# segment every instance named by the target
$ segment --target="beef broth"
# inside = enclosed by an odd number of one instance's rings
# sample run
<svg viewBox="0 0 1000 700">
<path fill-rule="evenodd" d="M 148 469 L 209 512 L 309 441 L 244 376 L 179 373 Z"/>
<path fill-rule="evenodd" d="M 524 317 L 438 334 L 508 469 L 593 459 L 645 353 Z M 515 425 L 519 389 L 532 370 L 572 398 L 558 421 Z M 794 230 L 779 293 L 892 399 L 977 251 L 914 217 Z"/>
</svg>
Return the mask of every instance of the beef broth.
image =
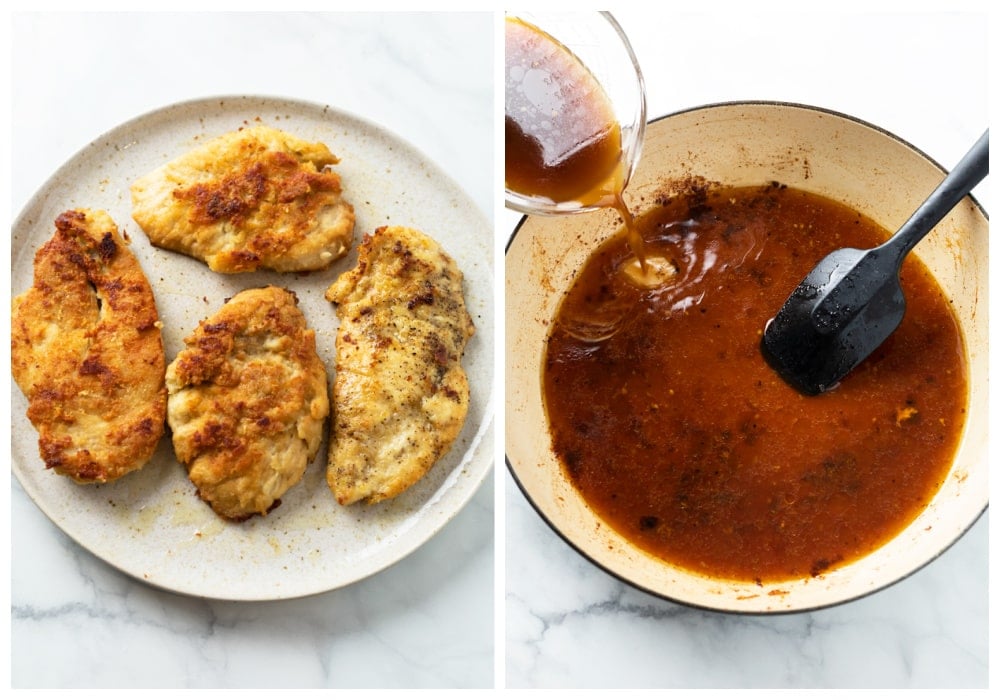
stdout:
<svg viewBox="0 0 1000 700">
<path fill-rule="evenodd" d="M 505 37 L 505 180 L 507 188 L 525 195 L 544 197 L 556 202 L 578 201 L 584 204 L 594 204 L 622 188 L 615 180 L 621 180 L 621 130 L 604 88 L 571 51 L 540 29 L 517 18 L 507 18 Z"/>
<path fill-rule="evenodd" d="M 568 48 L 540 29 L 518 18 L 507 17 L 505 34 L 505 187 L 514 192 L 559 203 L 576 202 L 587 207 L 596 206 L 615 210 L 623 219 L 626 239 L 633 255 L 628 274 L 639 285 L 654 286 L 674 272 L 665 261 L 649 257 L 633 224 L 633 217 L 624 200 L 625 170 L 621 127 L 605 90 L 590 71 Z"/>
</svg>

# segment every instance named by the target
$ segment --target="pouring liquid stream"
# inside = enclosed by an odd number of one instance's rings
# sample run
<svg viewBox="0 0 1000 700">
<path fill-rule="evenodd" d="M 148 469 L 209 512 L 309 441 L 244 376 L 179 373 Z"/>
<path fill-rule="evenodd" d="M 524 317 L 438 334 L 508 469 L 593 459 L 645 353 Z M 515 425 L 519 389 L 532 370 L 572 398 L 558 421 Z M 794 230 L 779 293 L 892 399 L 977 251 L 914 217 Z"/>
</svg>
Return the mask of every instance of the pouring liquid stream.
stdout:
<svg viewBox="0 0 1000 700">
<path fill-rule="evenodd" d="M 634 285 L 644 288 L 657 287 L 668 281 L 677 272 L 670 261 L 649 254 L 623 197 L 626 177 L 620 126 L 605 90 L 590 71 L 568 48 L 540 29 L 520 19 L 508 17 L 506 23 L 506 46 L 505 183 L 507 188 L 525 195 L 547 199 L 553 202 L 576 202 L 582 207 L 612 208 L 621 216 L 630 249 L 634 257 L 623 264 L 622 271 Z"/>
</svg>

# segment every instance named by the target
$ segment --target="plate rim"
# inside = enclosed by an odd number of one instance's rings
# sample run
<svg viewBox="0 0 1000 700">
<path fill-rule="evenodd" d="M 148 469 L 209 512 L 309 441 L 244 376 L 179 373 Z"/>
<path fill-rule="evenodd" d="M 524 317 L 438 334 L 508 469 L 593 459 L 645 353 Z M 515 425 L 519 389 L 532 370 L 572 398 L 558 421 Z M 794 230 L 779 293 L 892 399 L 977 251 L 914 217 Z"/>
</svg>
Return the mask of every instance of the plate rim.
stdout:
<svg viewBox="0 0 1000 700">
<path fill-rule="evenodd" d="M 484 397 L 481 419 L 471 435 L 463 457 L 452 469 L 465 485 L 446 513 L 426 519 L 428 524 L 418 537 L 374 566 L 345 577 L 334 584 L 322 583 L 286 593 L 274 588 L 238 595 L 216 590 L 200 590 L 197 586 L 171 585 L 148 579 L 81 541 L 78 534 L 67 529 L 67 515 L 58 513 L 24 472 L 28 468 L 11 448 L 11 475 L 28 498 L 57 529 L 75 545 L 127 577 L 155 589 L 195 598 L 234 602 L 263 602 L 311 597 L 350 586 L 385 571 L 412 554 L 432 539 L 466 508 L 495 469 L 492 445 L 495 441 L 497 387 L 495 347 L 485 347 L 487 372 L 481 388 Z M 20 209 L 12 222 L 11 253 L 13 257 L 16 232 L 43 225 L 41 221 L 27 221 L 29 214 L 38 207 L 63 175 L 102 147 L 114 134 L 135 128 L 150 120 L 167 118 L 172 113 L 207 106 L 220 113 L 240 110 L 239 102 L 258 110 L 287 106 L 308 113 L 310 119 L 329 119 L 358 123 L 392 143 L 394 148 L 404 149 L 440 182 L 447 184 L 439 189 L 457 194 L 483 239 L 483 249 L 490 254 L 490 263 L 482 267 L 490 294 L 483 306 L 484 319 L 491 327 L 491 337 L 495 329 L 495 272 L 493 268 L 492 224 L 475 198 L 447 171 L 418 146 L 380 122 L 325 102 L 271 94 L 222 94 L 194 97 L 153 107 L 106 129 L 73 152 L 36 189 Z M 11 378 L 12 400 L 21 390 Z M 327 444 L 329 422 L 327 418 L 322 446 Z M 18 294 L 11 277 L 11 300 Z M 170 441 L 168 428 L 160 441 Z M 476 463 L 480 466 L 474 470 L 466 469 L 467 465 Z M 328 372 L 328 385 L 332 384 L 333 370 Z M 26 264 L 33 264 L 33 248 Z"/>
</svg>

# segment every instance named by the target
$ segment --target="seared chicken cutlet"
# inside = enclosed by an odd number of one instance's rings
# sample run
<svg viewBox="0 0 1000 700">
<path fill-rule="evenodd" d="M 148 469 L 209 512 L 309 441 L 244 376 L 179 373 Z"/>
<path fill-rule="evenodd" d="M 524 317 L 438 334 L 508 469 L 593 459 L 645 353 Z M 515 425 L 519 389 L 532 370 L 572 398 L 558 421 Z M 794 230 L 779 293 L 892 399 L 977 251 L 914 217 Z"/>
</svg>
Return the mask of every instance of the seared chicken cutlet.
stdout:
<svg viewBox="0 0 1000 700">
<path fill-rule="evenodd" d="M 206 262 L 213 271 L 232 274 L 265 268 L 282 272 L 324 269 L 347 252 L 353 240 L 354 208 L 342 198 L 340 177 L 327 167 L 340 162 L 323 143 L 309 143 L 272 127 L 258 125 L 227 133 L 204 144 L 137 180 L 131 187 L 134 218 L 154 245 L 179 252 Z"/>
<path fill-rule="evenodd" d="M 167 368 L 166 381 L 169 394 L 167 415 L 176 456 L 184 463 L 200 497 L 221 516 L 238 522 L 256 514 L 265 515 L 277 505 L 281 496 L 300 479 L 319 448 L 329 407 L 326 370 L 316 351 L 314 330 L 308 329 L 294 294 L 279 287 L 244 290 L 225 303 L 220 311 L 200 324 L 185 341 L 186 346 Z"/>
<path fill-rule="evenodd" d="M 450 447 L 463 426 L 469 405 L 469 387 L 461 362 L 466 343 L 475 331 L 462 296 L 462 274 L 452 259 L 432 239 L 417 230 L 401 227 L 382 227 L 362 240 L 357 267 L 341 275 L 327 291 L 326 298 L 336 304 L 340 323 L 336 340 L 336 371 L 333 393 L 334 402 L 327 481 L 338 502 L 345 505 L 358 501 L 373 503 L 396 496 L 417 482 Z"/>
<path fill-rule="evenodd" d="M 12 301 L 11 360 L 13 377 L 29 401 L 27 416 L 38 431 L 40 453 L 46 467 L 82 483 L 111 481 L 148 463 L 163 433 L 166 398 L 164 383 L 165 360 L 158 315 L 152 290 L 139 264 L 120 235 L 114 221 L 105 212 L 82 209 L 63 212 L 55 221 L 56 232 L 35 254 L 33 286 Z"/>
</svg>

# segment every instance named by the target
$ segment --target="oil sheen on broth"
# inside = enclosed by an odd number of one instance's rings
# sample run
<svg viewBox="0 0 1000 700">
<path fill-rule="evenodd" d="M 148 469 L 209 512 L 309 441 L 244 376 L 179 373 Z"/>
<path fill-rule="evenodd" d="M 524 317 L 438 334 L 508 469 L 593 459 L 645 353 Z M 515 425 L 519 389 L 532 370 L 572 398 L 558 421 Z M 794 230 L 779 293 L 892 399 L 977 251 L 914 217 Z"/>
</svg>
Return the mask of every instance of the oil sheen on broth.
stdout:
<svg viewBox="0 0 1000 700">
<path fill-rule="evenodd" d="M 835 247 L 867 248 L 887 238 L 887 231 L 841 204 L 775 184 L 764 188 L 709 189 L 660 203 L 636 222 L 649 253 L 671 261 L 677 274 L 658 288 L 638 286 L 620 271 L 632 255 L 621 236 L 609 240 L 591 256 L 562 302 L 550 334 L 543 367 L 543 390 L 554 450 L 577 489 L 600 516 L 634 544 L 678 566 L 719 578 L 768 582 L 813 576 L 866 555 L 896 535 L 926 506 L 946 477 L 965 421 L 967 378 L 962 337 L 947 299 L 921 262 L 909 255 L 901 275 L 909 309 L 900 327 L 877 352 L 828 394 L 807 398 L 787 386 L 763 361 L 758 346 L 763 325 L 816 262 Z"/>
</svg>

